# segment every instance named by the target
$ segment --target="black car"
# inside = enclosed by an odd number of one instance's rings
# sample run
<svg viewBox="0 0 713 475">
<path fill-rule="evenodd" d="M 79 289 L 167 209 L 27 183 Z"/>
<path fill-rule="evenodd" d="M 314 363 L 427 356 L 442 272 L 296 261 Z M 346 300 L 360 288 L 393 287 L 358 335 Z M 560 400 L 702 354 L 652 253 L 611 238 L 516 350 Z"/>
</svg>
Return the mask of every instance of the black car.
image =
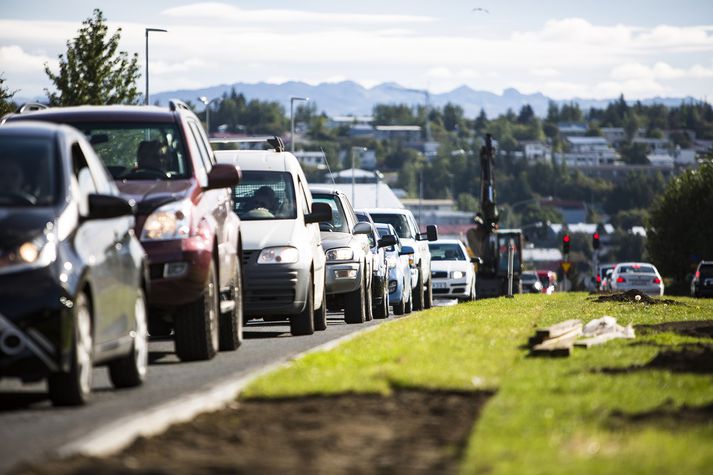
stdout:
<svg viewBox="0 0 713 475">
<path fill-rule="evenodd" d="M 17 377 L 29 383 L 47 378 L 50 398 L 55 405 L 83 404 L 91 393 L 93 365 L 107 364 L 114 387 L 129 387 L 141 384 L 146 376 L 148 348 L 145 298 L 148 279 L 145 255 L 133 232 L 134 219 L 132 206 L 123 199 L 90 145 L 81 133 L 70 127 L 31 122 L 0 126 L 0 377 Z"/>
<path fill-rule="evenodd" d="M 691 296 L 696 298 L 705 297 L 713 297 L 713 261 L 701 261 L 698 266 L 691 282 Z"/>
</svg>

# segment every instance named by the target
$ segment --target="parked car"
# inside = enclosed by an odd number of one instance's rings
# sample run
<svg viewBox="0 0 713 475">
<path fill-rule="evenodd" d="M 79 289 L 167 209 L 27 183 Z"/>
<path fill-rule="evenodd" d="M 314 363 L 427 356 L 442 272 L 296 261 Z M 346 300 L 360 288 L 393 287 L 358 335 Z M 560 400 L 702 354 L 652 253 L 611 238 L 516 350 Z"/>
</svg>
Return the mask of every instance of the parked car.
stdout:
<svg viewBox="0 0 713 475">
<path fill-rule="evenodd" d="M 664 292 L 664 287 L 661 276 L 655 266 L 649 263 L 628 262 L 617 264 L 612 273 L 611 278 L 611 287 L 613 291 L 625 291 L 635 289 L 649 295 L 663 296 Z"/>
<path fill-rule="evenodd" d="M 200 121 L 184 103 L 172 100 L 168 108 L 149 106 L 85 106 L 47 109 L 12 115 L 7 121 L 35 120 L 73 125 L 85 134 L 111 174 L 123 196 L 137 204 L 135 231 L 148 255 L 150 272 L 149 331 L 152 335 L 174 333 L 176 353 L 181 360 L 211 359 L 218 349 L 234 351 L 242 342 L 242 323 L 239 219 L 232 210 L 230 189 L 239 182 L 241 172 L 233 165 L 217 164 Z"/>
<path fill-rule="evenodd" d="M 367 209 L 375 222 L 391 224 L 394 228 L 402 243 L 414 249 L 414 257 L 415 268 L 412 278 L 412 288 L 413 310 L 420 310 L 433 306 L 433 294 L 431 274 L 431 258 L 428 243 L 439 239 L 436 225 L 428 225 L 425 233 L 421 233 L 418 225 L 411 211 L 404 209 L 396 209 L 378 208 L 376 209 Z"/>
<path fill-rule="evenodd" d="M 612 290 L 611 282 L 611 278 L 614 268 L 609 268 L 611 269 L 606 269 L 605 272 L 604 277 L 603 277 L 600 289 L 604 292 L 611 292 Z"/>
<path fill-rule="evenodd" d="M 354 210 L 359 222 L 366 222 L 372 227 L 372 231 L 367 235 L 372 256 L 372 284 L 371 288 L 373 317 L 378 318 L 388 318 L 390 314 L 390 309 L 388 285 L 389 274 L 388 269 L 388 264 L 384 248 L 393 245 L 396 241 L 396 237 L 393 235 L 380 236 L 374 222 L 368 212 L 361 210 Z"/>
<path fill-rule="evenodd" d="M 387 236 L 394 236 L 395 242 L 393 246 L 384 247 L 386 256 L 388 269 L 388 282 L 389 302 L 395 315 L 401 315 L 411 313 L 412 309 L 412 300 L 411 269 L 416 270 L 413 261 L 414 250 L 409 246 L 403 246 L 394 228 L 390 224 L 380 223 L 375 223 L 381 239 Z"/>
<path fill-rule="evenodd" d="M 608 275 L 610 276 L 612 272 L 617 263 L 608 263 L 606 264 L 600 264 L 598 267 L 597 272 L 595 277 L 597 290 L 602 291 L 610 291 L 609 283 L 606 279 Z"/>
<path fill-rule="evenodd" d="M 334 310 L 344 309 L 345 323 L 360 323 L 373 319 L 371 293 L 373 262 L 369 245 L 368 235 L 373 230 L 368 223 L 359 223 L 351 205 L 345 194 L 330 188 L 311 186 L 313 201 L 330 205 L 333 219 L 320 223 L 321 237 L 327 261 L 327 307 Z"/>
<path fill-rule="evenodd" d="M 272 150 L 228 150 L 215 152 L 218 162 L 241 166 L 242 180 L 233 190 L 234 209 L 241 219 L 243 273 L 246 277 L 243 288 L 243 303 L 245 320 L 252 318 L 288 318 L 292 335 L 307 335 L 327 328 L 326 299 L 326 259 L 320 236 L 319 222 L 331 220 L 331 207 L 323 203 L 314 203 L 303 171 L 297 159 L 290 153 L 285 151 L 281 141 L 276 140 Z"/>
<path fill-rule="evenodd" d="M 691 296 L 696 298 L 705 297 L 713 297 L 713 261 L 701 261 L 698 265 L 695 273 L 691 282 Z"/>
<path fill-rule="evenodd" d="M 554 271 L 542 270 L 538 270 L 537 273 L 539 279 L 542 285 L 541 293 L 544 293 L 549 295 L 555 292 L 557 288 L 557 275 Z"/>
<path fill-rule="evenodd" d="M 133 208 L 123 199 L 84 136 L 70 127 L 34 122 L 0 126 L 0 376 L 21 378 L 25 383 L 46 379 L 51 401 L 56 405 L 73 405 L 85 403 L 91 395 L 93 365 L 108 365 L 110 379 L 115 387 L 139 386 L 146 378 L 148 349 L 145 299 L 148 281 L 145 253 L 133 233 Z"/>
<path fill-rule="evenodd" d="M 537 272 L 533 271 L 523 271 L 521 274 L 520 279 L 523 293 L 541 293 L 543 288 L 542 284 L 538 277 Z"/>
<path fill-rule="evenodd" d="M 431 275 L 433 279 L 433 292 L 437 297 L 454 298 L 463 301 L 474 301 L 476 297 L 475 273 L 473 265 L 475 258 L 471 260 L 464 245 L 457 239 L 443 239 L 428 243 L 431 255 Z"/>
</svg>

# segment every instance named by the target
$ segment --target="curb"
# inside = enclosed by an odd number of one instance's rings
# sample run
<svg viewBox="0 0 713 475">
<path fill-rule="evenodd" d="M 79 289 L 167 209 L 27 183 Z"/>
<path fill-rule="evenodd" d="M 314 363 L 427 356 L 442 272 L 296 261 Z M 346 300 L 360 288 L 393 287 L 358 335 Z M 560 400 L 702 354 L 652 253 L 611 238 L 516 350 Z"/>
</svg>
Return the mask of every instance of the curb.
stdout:
<svg viewBox="0 0 713 475">
<path fill-rule="evenodd" d="M 292 362 L 312 353 L 328 351 L 350 340 L 379 328 L 382 324 L 376 324 L 334 339 L 292 356 L 288 356 L 266 366 L 250 371 L 236 380 L 216 384 L 117 420 L 100 429 L 95 430 L 55 450 L 55 454 L 62 458 L 77 455 L 100 457 L 111 455 L 125 448 L 139 437 L 150 437 L 162 433 L 172 425 L 188 421 L 201 414 L 222 409 L 233 403 L 245 387 L 258 378 L 277 369 L 287 366 Z M 383 322 L 398 321 L 394 319 Z"/>
</svg>

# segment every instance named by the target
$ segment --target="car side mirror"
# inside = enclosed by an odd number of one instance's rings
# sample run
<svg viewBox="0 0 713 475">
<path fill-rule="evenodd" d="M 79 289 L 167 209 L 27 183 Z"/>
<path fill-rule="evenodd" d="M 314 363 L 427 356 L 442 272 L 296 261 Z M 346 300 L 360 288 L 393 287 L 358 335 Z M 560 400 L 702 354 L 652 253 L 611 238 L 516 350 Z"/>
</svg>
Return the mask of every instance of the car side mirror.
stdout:
<svg viewBox="0 0 713 475">
<path fill-rule="evenodd" d="M 208 185 L 203 189 L 207 190 L 236 187 L 239 183 L 241 178 L 241 173 L 238 167 L 228 164 L 220 163 L 214 165 L 208 175 Z"/>
<path fill-rule="evenodd" d="M 470 261 L 473 264 L 482 265 L 483 262 L 481 258 L 479 257 L 472 257 L 471 256 Z"/>
<path fill-rule="evenodd" d="M 385 235 L 385 236 L 378 240 L 378 246 L 379 248 L 388 247 L 395 245 L 397 243 L 396 238 L 395 236 L 391 235 Z"/>
<path fill-rule="evenodd" d="M 430 241 L 434 241 L 438 240 L 438 231 L 436 225 L 426 225 L 426 233 L 419 233 L 417 236 L 417 240 L 423 241 L 424 240 Z"/>
<path fill-rule="evenodd" d="M 332 210 L 331 206 L 325 203 L 315 202 L 312 206 L 312 212 L 304 216 L 304 220 L 306 224 L 315 223 L 327 222 L 332 220 Z"/>
<path fill-rule="evenodd" d="M 134 207 L 127 201 L 119 196 L 99 194 L 88 194 L 88 206 L 89 210 L 86 220 L 110 219 L 125 216 L 130 216 L 134 214 Z"/>
<path fill-rule="evenodd" d="M 413 255 L 415 252 L 412 246 L 403 246 L 399 254 L 400 255 Z"/>
<path fill-rule="evenodd" d="M 354 227 L 352 231 L 352 234 L 357 235 L 362 234 L 366 235 L 371 233 L 372 229 L 370 224 L 366 222 L 358 222 Z"/>
</svg>

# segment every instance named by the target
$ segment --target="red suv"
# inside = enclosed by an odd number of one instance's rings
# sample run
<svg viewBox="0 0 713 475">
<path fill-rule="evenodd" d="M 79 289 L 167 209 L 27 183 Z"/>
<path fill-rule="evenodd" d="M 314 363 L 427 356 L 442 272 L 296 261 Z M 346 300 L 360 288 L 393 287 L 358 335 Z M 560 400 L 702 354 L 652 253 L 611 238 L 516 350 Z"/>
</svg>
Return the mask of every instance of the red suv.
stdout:
<svg viewBox="0 0 713 475">
<path fill-rule="evenodd" d="M 176 353 L 181 360 L 211 359 L 218 350 L 235 350 L 242 342 L 242 316 L 239 219 L 232 209 L 230 190 L 240 181 L 240 171 L 235 166 L 216 163 L 206 135 L 197 117 L 183 102 L 171 101 L 168 109 L 151 106 L 85 106 L 47 109 L 12 115 L 7 121 L 30 120 L 69 124 L 85 134 L 111 174 L 124 197 L 135 201 L 137 208 L 135 232 L 148 255 L 150 275 L 149 311 L 149 332 L 153 335 L 174 333 Z"/>
</svg>

